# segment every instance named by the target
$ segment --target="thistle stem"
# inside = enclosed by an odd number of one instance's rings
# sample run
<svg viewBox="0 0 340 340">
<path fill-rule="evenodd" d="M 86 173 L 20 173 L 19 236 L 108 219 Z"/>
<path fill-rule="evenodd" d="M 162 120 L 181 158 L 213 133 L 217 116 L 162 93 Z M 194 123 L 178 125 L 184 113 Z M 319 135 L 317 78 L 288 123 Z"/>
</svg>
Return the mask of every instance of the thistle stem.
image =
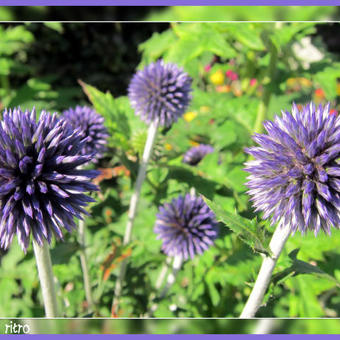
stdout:
<svg viewBox="0 0 340 340">
<path fill-rule="evenodd" d="M 242 312 L 239 318 L 250 318 L 254 316 L 261 305 L 263 298 L 269 284 L 275 265 L 290 234 L 290 229 L 286 226 L 281 227 L 277 227 L 273 235 L 269 245 L 270 249 L 272 253 L 271 256 L 265 256 L 262 263 L 261 267 L 254 286 L 252 291 Z"/>
<path fill-rule="evenodd" d="M 163 289 L 158 299 L 158 302 L 162 300 L 167 294 L 169 290 L 174 283 L 176 279 L 177 274 L 180 269 L 183 262 L 182 256 L 175 256 L 173 261 L 172 270 L 168 275 L 166 284 Z M 148 316 L 152 314 L 157 310 L 158 306 L 159 303 L 154 303 L 151 307 L 149 311 L 146 316 Z"/>
<path fill-rule="evenodd" d="M 269 334 L 273 333 L 273 332 L 277 326 L 277 321 L 279 320 L 273 319 L 259 319 L 256 323 L 255 327 L 252 333 L 253 334 Z"/>
<path fill-rule="evenodd" d="M 78 240 L 80 247 L 80 258 L 83 275 L 83 279 L 86 299 L 88 305 L 88 309 L 89 311 L 93 311 L 93 306 L 94 306 L 91 288 L 90 277 L 89 273 L 87 257 L 86 248 L 86 244 L 85 231 L 86 227 L 85 222 L 84 220 L 79 219 L 79 223 L 78 234 L 79 237 Z"/>
<path fill-rule="evenodd" d="M 158 127 L 159 123 L 159 118 L 156 118 L 149 126 L 147 138 L 143 154 L 141 163 L 139 167 L 138 173 L 133 193 L 131 197 L 127 223 L 123 243 L 124 245 L 128 244 L 131 240 L 132 231 L 134 222 L 136 216 L 142 185 L 145 179 L 146 175 L 147 168 L 151 155 L 153 147 L 157 134 Z M 126 271 L 127 263 L 127 258 L 122 263 L 120 269 L 119 275 L 116 283 L 113 301 L 112 306 L 112 315 L 117 315 L 119 304 L 119 300 L 121 295 L 123 283 Z"/>
<path fill-rule="evenodd" d="M 43 241 L 43 245 L 41 246 L 33 239 L 33 246 L 40 282 L 45 310 L 45 314 L 47 318 L 51 318 L 60 316 L 58 310 L 56 295 L 55 290 L 53 273 L 52 266 L 49 249 L 49 246 L 46 240 Z"/>
<path fill-rule="evenodd" d="M 158 291 L 161 287 L 165 278 L 167 272 L 171 263 L 172 258 L 170 257 L 166 257 L 165 263 L 163 265 L 156 282 L 155 287 L 156 291 Z M 149 300 L 151 305 L 153 305 L 156 297 L 156 293 L 154 291 L 150 296 Z M 152 312 L 152 306 L 151 309 L 143 316 L 148 317 L 149 317 L 151 312 Z"/>
<path fill-rule="evenodd" d="M 167 257 L 165 263 L 164 263 L 160 273 L 157 279 L 155 286 L 156 290 L 159 290 L 162 285 L 163 282 L 167 272 L 171 263 L 171 258 L 169 257 Z"/>
<path fill-rule="evenodd" d="M 254 129 L 254 133 L 261 133 L 263 129 L 263 122 L 266 118 L 268 109 L 270 102 L 272 89 L 271 84 L 273 81 L 275 75 L 277 60 L 277 56 L 278 56 L 276 47 L 271 43 L 270 52 L 270 60 L 267 75 L 264 80 L 265 85 L 263 94 L 261 102 L 259 104 Z"/>
</svg>

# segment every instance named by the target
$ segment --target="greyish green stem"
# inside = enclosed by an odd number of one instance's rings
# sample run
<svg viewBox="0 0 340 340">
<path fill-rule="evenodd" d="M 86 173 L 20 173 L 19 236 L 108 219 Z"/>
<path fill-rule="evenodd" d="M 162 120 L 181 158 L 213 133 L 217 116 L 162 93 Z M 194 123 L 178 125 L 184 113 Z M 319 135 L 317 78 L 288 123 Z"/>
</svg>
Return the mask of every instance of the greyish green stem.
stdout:
<svg viewBox="0 0 340 340">
<path fill-rule="evenodd" d="M 147 138 L 143 154 L 141 163 L 139 167 L 138 173 L 133 193 L 131 197 L 129 210 L 128 217 L 128 221 L 126 226 L 123 244 L 126 245 L 130 243 L 134 222 L 137 212 L 138 205 L 142 186 L 146 176 L 147 167 L 151 156 L 153 147 L 157 134 L 158 127 L 159 123 L 159 117 L 149 125 Z M 125 276 L 128 259 L 125 259 L 122 263 L 120 269 L 119 275 L 116 283 L 113 301 L 112 304 L 112 314 L 115 315 L 118 313 L 119 301 Z"/>
<path fill-rule="evenodd" d="M 88 306 L 88 311 L 93 311 L 94 305 L 92 294 L 90 277 L 89 272 L 87 256 L 86 245 L 85 229 L 86 229 L 85 221 L 83 220 L 79 220 L 79 224 L 78 233 L 79 238 L 78 240 L 80 247 L 80 258 L 83 275 L 83 279 L 86 298 Z"/>
<path fill-rule="evenodd" d="M 44 240 L 43 245 L 39 246 L 33 239 L 33 246 L 40 282 L 45 310 L 45 314 L 47 318 L 52 318 L 60 316 L 58 310 L 56 295 L 55 291 L 54 280 L 50 255 L 48 242 Z"/>
<path fill-rule="evenodd" d="M 161 293 L 160 294 L 158 303 L 154 303 L 151 307 L 146 316 L 150 316 L 151 315 L 156 311 L 158 307 L 159 301 L 165 298 L 168 292 L 174 283 L 176 279 L 177 274 L 181 267 L 183 262 L 183 260 L 182 256 L 175 256 L 173 261 L 172 270 L 169 274 L 165 285 Z"/>
<path fill-rule="evenodd" d="M 260 270 L 253 288 L 251 293 L 241 314 L 239 318 L 250 318 L 254 317 L 257 311 L 261 305 L 263 300 L 264 295 L 266 292 L 271 279 L 271 277 L 277 261 L 288 238 L 291 233 L 289 226 L 278 226 L 275 230 L 269 245 L 272 253 L 271 256 L 268 255 L 264 257 Z"/>
</svg>

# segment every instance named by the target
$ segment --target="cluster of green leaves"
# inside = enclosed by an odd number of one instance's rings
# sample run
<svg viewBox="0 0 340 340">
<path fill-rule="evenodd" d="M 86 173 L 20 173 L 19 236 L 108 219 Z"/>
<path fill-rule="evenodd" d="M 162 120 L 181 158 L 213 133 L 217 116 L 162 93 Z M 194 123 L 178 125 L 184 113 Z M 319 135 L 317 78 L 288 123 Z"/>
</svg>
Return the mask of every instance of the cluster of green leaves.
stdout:
<svg viewBox="0 0 340 340">
<path fill-rule="evenodd" d="M 140 46 L 141 58 L 140 68 L 159 58 L 176 63 L 183 67 L 193 79 L 193 99 L 187 113 L 170 129 L 160 130 L 143 188 L 131 244 L 122 247 L 122 240 L 127 219 L 127 211 L 138 166 L 147 135 L 147 127 L 134 113 L 126 96 L 114 97 L 109 91 L 104 92 L 91 85 L 79 82 L 93 107 L 105 118 L 105 123 L 110 133 L 109 152 L 104 163 L 106 167 L 100 180 L 101 191 L 96 197 L 98 201 L 90 206 L 92 217 L 87 219 L 87 239 L 91 281 L 97 307 L 95 316 L 110 316 L 112 297 L 121 262 L 125 258 L 129 259 L 119 316 L 141 316 L 149 310 L 152 293 L 156 294 L 155 283 L 166 257 L 161 251 L 161 243 L 153 232 L 158 206 L 194 188 L 198 194 L 203 195 L 219 221 L 219 236 L 214 245 L 201 256 L 185 262 L 167 296 L 159 302 L 155 317 L 227 316 L 234 317 L 239 315 L 250 292 L 261 262 L 261 254 L 271 254 L 268 245 L 273 228 L 253 211 L 246 192 L 244 164 L 248 157 L 243 149 L 252 144 L 251 140 L 259 110 L 265 106 L 268 119 L 283 109 L 289 109 L 292 102 L 305 103 L 312 98 L 314 88 L 321 86 L 333 104 L 338 102 L 334 57 L 319 47 L 325 58 L 306 66 L 292 48 L 304 38 L 315 32 L 315 24 L 307 23 L 276 24 L 242 23 L 173 23 L 170 28 L 162 33 L 155 33 Z M 288 241 L 286 250 L 279 261 L 259 316 L 336 316 L 340 311 L 338 298 L 340 273 L 336 266 L 339 255 L 337 247 L 340 241 L 340 233 L 335 231 L 332 238 L 294 235 Z M 60 286 L 60 299 L 66 316 L 83 316 L 87 313 L 75 235 L 68 235 L 65 243 L 58 243 L 53 248 L 54 271 Z M 28 306 L 36 306 L 41 297 L 38 292 L 36 275 L 32 280 L 30 289 L 23 287 L 21 275 L 32 267 L 32 250 L 27 257 L 16 257 L 14 246 L 3 259 L 3 265 L 14 268 L 13 278 L 18 286 L 11 286 L 11 299 L 18 299 L 18 287 L 30 296 Z M 240 84 L 256 78 L 259 91 L 243 91 L 240 95 L 219 91 L 209 77 L 216 72 L 224 72 L 231 68 L 238 74 Z M 213 145 L 215 151 L 208 155 L 195 167 L 182 163 L 183 155 L 191 146 L 204 143 Z M 287 79 L 303 76 L 315 85 L 304 91 L 288 91 Z M 31 315 L 42 315 L 42 309 L 18 307 L 13 316 L 24 315 L 28 308 Z M 212 60 L 216 60 L 208 72 L 204 69 Z M 1 314 L 6 315 L 7 305 L 3 304 Z"/>
<path fill-rule="evenodd" d="M 47 110 L 53 110 L 63 108 L 76 103 L 73 99 L 80 94 L 79 88 L 75 87 L 56 87 L 52 84 L 58 79 L 58 74 L 49 74 L 39 78 L 35 76 L 35 69 L 29 62 L 28 50 L 35 42 L 35 37 L 29 29 L 29 23 L 24 25 L 8 25 L 8 28 L 4 25 L 0 25 L 0 108 L 20 106 L 27 108 L 35 107 L 38 110 L 44 109 Z M 46 26 L 52 30 L 57 30 L 60 34 L 61 24 L 55 23 L 47 23 Z M 16 84 L 20 82 L 19 86 Z"/>
<path fill-rule="evenodd" d="M 286 21 L 284 20 L 295 21 L 325 20 L 331 18 L 335 19 L 336 15 L 336 7 L 326 6 L 268 6 L 196 6 L 173 6 L 165 9 L 153 10 L 146 18 L 146 20 L 155 21 L 276 21 Z"/>
</svg>

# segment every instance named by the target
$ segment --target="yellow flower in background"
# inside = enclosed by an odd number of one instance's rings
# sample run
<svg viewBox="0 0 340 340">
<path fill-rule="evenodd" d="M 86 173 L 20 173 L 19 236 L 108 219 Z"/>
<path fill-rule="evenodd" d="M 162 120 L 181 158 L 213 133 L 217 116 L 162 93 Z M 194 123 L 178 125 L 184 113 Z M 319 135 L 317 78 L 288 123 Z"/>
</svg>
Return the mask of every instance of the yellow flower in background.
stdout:
<svg viewBox="0 0 340 340">
<path fill-rule="evenodd" d="M 186 122 L 190 122 L 197 116 L 197 112 L 188 112 L 184 114 L 183 117 Z"/>
<path fill-rule="evenodd" d="M 287 86 L 291 88 L 298 88 L 302 86 L 303 87 L 311 87 L 312 85 L 312 81 L 306 78 L 302 77 L 297 77 L 295 78 L 288 78 L 286 82 Z"/>
<path fill-rule="evenodd" d="M 305 87 L 311 87 L 312 85 L 312 83 L 309 79 L 305 78 L 299 78 L 300 84 Z"/>
<path fill-rule="evenodd" d="M 191 140 L 189 142 L 190 145 L 195 146 L 197 146 L 201 144 L 195 141 Z"/>
<path fill-rule="evenodd" d="M 211 108 L 208 106 L 204 106 L 200 107 L 200 112 L 203 113 L 207 113 L 211 111 Z"/>
<path fill-rule="evenodd" d="M 288 87 L 292 87 L 297 83 L 296 78 L 288 78 L 286 81 L 286 83 Z"/>
<path fill-rule="evenodd" d="M 167 151 L 171 151 L 173 148 L 171 144 L 167 143 L 165 143 L 165 148 Z"/>
<path fill-rule="evenodd" d="M 336 88 L 336 92 L 337 96 L 340 96 L 340 83 L 337 83 Z"/>
<path fill-rule="evenodd" d="M 217 71 L 210 76 L 210 81 L 215 85 L 222 85 L 224 82 L 224 75 L 222 71 L 220 70 Z"/>
</svg>

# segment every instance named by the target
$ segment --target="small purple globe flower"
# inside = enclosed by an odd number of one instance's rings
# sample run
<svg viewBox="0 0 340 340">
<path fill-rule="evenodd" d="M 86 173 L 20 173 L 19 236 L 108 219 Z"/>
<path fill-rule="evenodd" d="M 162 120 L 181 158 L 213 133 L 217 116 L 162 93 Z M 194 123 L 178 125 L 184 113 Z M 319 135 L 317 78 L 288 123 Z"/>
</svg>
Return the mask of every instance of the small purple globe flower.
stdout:
<svg viewBox="0 0 340 340">
<path fill-rule="evenodd" d="M 191 148 L 184 154 L 183 161 L 185 163 L 194 166 L 198 164 L 207 154 L 211 153 L 215 150 L 214 149 L 211 145 L 201 144 L 199 145 Z"/>
<path fill-rule="evenodd" d="M 248 185 L 253 204 L 257 211 L 264 211 L 263 218 L 267 219 L 270 215 L 272 224 L 279 222 L 279 226 L 288 226 L 292 233 L 298 230 L 304 233 L 309 229 L 317 235 L 320 230 L 330 234 L 332 226 L 339 229 L 340 219 L 340 121 L 340 117 L 330 114 L 329 105 L 316 107 L 312 102 L 304 107 L 300 112 L 294 103 L 291 112 L 282 112 L 282 118 L 276 116 L 274 121 L 265 121 L 264 126 L 268 134 L 256 134 L 252 137 L 259 146 L 250 148 L 245 151 L 256 159 L 247 163 L 245 170 L 250 173 Z"/>
<path fill-rule="evenodd" d="M 188 257 L 194 258 L 195 254 L 201 254 L 213 244 L 218 234 L 217 227 L 217 222 L 214 214 L 206 204 L 201 197 L 195 197 L 188 194 L 173 199 L 171 203 L 166 203 L 159 208 L 155 225 L 154 232 L 158 234 L 157 239 L 163 240 L 162 249 L 168 256 L 180 256 L 184 259 L 188 259 Z"/>
<path fill-rule="evenodd" d="M 75 130 L 79 128 L 81 133 L 84 138 L 87 137 L 87 142 L 84 146 L 80 153 L 82 155 L 94 154 L 95 155 L 92 162 L 96 163 L 103 155 L 106 150 L 107 139 L 109 135 L 104 125 L 104 118 L 91 108 L 87 106 L 76 106 L 74 109 L 70 108 L 62 113 L 62 117 L 68 121 L 72 125 Z"/>
<path fill-rule="evenodd" d="M 180 68 L 176 65 L 171 63 L 165 63 L 161 60 L 147 66 L 142 70 L 138 71 L 133 77 L 128 88 L 128 94 L 131 104 L 135 111 L 136 115 L 139 115 L 142 120 L 149 124 L 158 117 L 160 125 L 167 127 L 171 126 L 175 122 L 183 115 L 191 99 L 191 78 Z"/>
<path fill-rule="evenodd" d="M 98 171 L 81 170 L 76 167 L 91 160 L 93 155 L 79 155 L 79 151 L 83 148 L 87 141 L 77 129 L 73 129 L 66 120 L 58 118 L 56 112 L 52 115 L 43 110 L 37 121 L 35 110 L 22 112 L 19 107 L 12 110 L 5 110 L 0 126 L 0 247 L 5 249 L 9 247 L 15 234 L 22 249 L 26 253 L 31 235 L 40 246 L 45 238 L 50 244 L 53 234 L 58 240 L 63 238 L 62 227 L 69 231 L 76 227 L 73 217 L 81 218 L 81 213 L 88 214 L 82 207 L 95 200 L 84 194 L 85 191 L 96 191 L 98 187 L 89 182 L 98 175 Z"/>
</svg>

